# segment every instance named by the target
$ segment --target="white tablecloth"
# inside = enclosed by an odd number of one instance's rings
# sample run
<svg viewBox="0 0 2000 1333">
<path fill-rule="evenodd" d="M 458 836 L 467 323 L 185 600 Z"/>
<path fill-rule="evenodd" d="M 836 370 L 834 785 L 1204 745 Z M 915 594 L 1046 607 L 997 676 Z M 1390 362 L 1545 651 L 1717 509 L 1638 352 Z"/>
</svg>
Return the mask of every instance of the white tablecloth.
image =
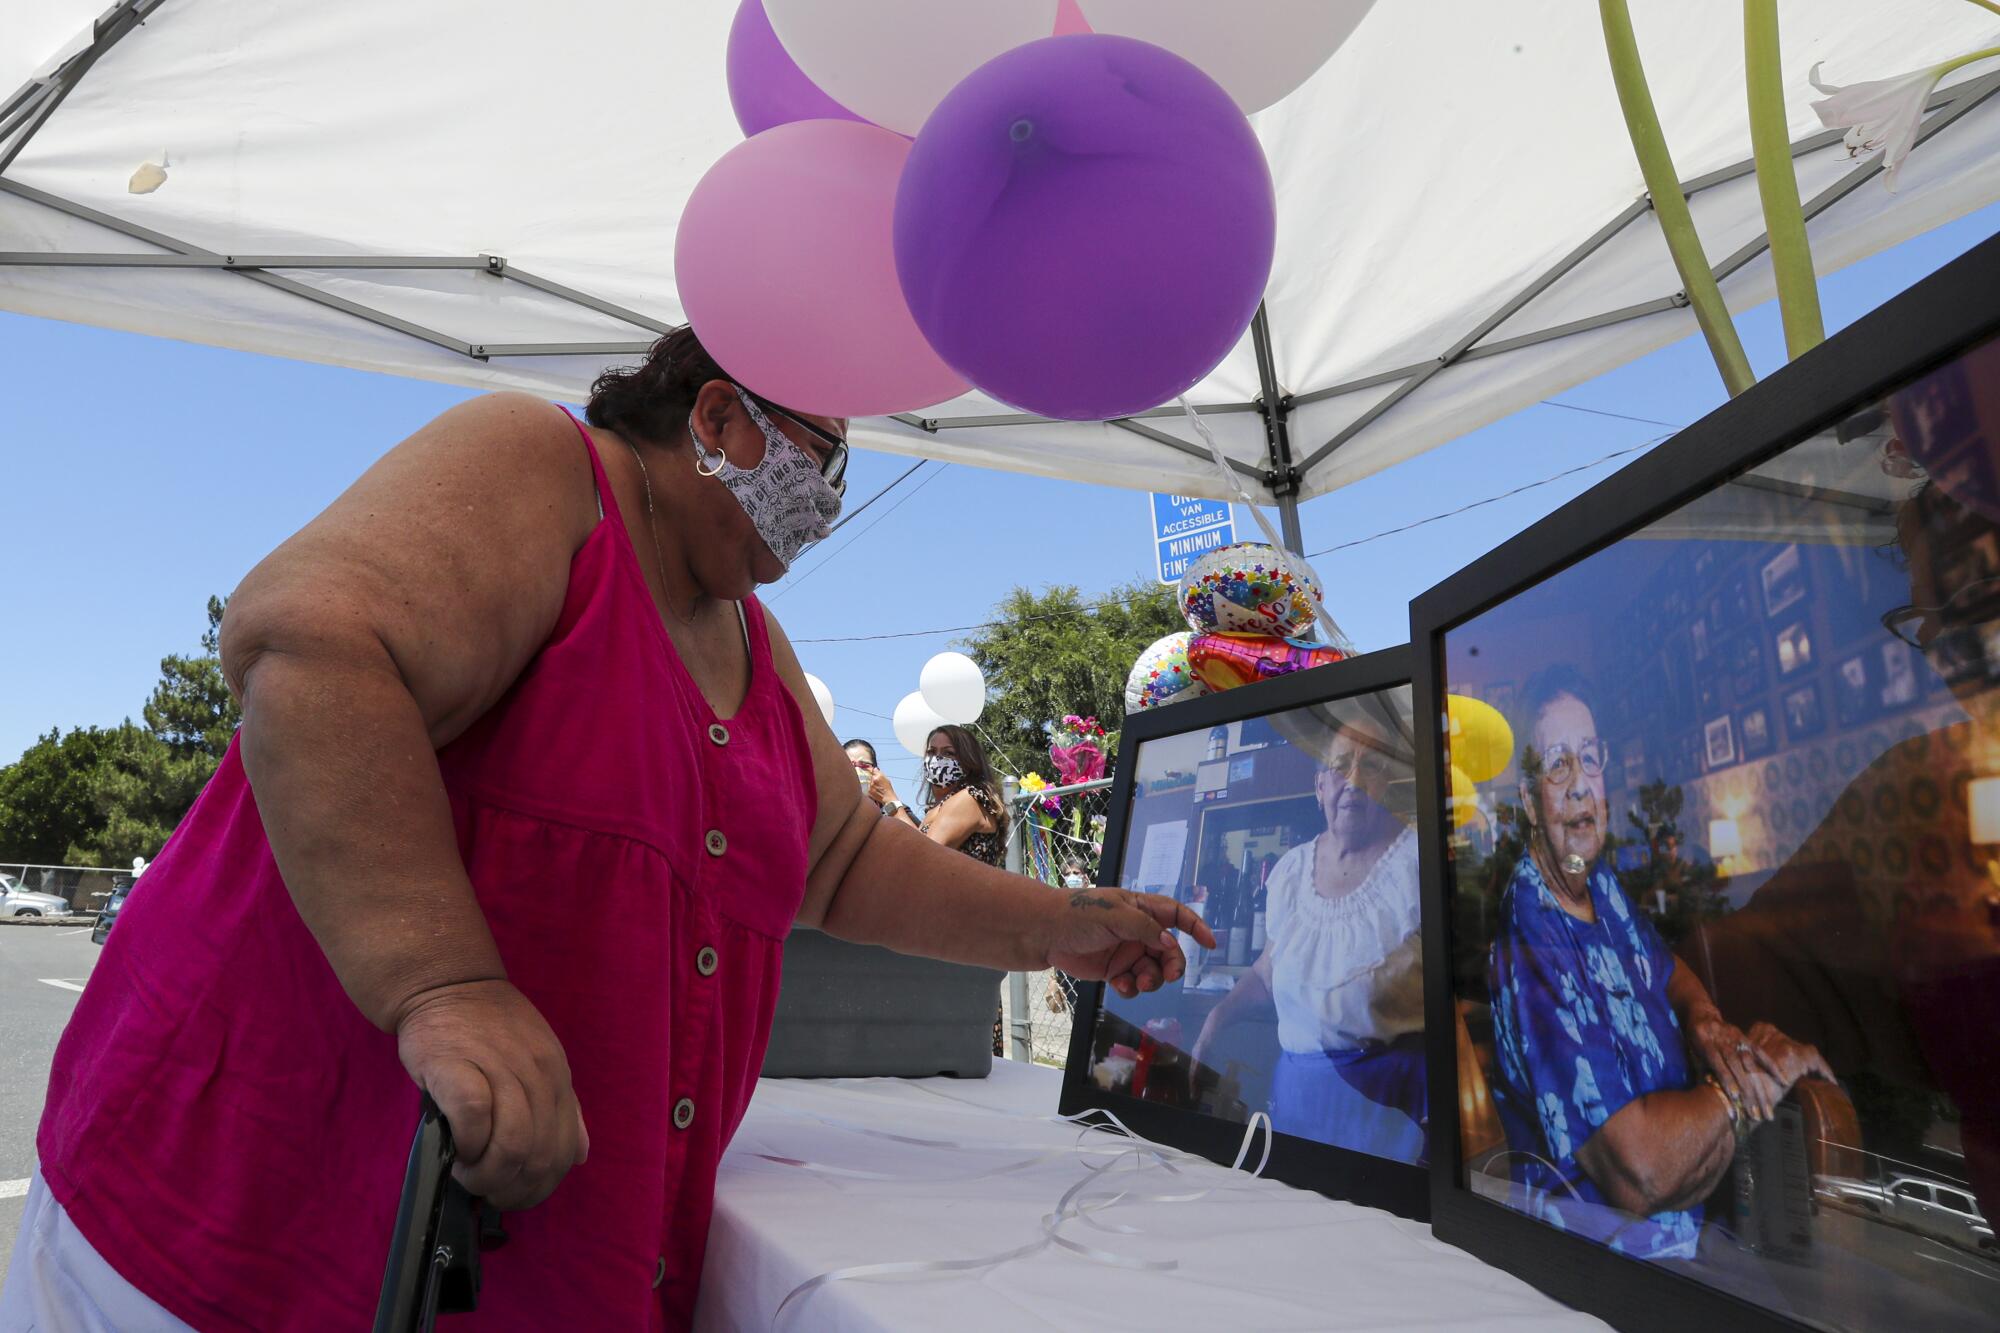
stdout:
<svg viewBox="0 0 2000 1333">
<path fill-rule="evenodd" d="M 1135 1258 L 1178 1261 L 1173 1272 L 1134 1272 L 1052 1248 L 980 1272 L 847 1280 L 824 1285 L 794 1301 L 778 1328 L 826 1333 L 951 1329 L 956 1333 L 1019 1333 L 1026 1329 L 1487 1330 L 1601 1330 L 1604 1326 L 1430 1235 L 1428 1227 L 1293 1188 L 1202 1162 L 1121 1175 L 1120 1185 L 1155 1194 L 1237 1185 L 1192 1203 L 1129 1202 L 1093 1216 L 1109 1226 L 1138 1228 L 1130 1235 L 1072 1221 L 1062 1233 L 1084 1244 Z M 989 1080 L 765 1080 L 721 1166 L 697 1326 L 706 1331 L 769 1329 L 786 1294 L 819 1274 L 851 1265 L 988 1256 L 1034 1241 L 1065 1191 L 1110 1157 L 1075 1153 L 1079 1131 L 1051 1120 L 1061 1080 L 1054 1070 L 999 1060 Z M 894 1142 L 852 1127 L 965 1145 L 956 1151 Z M 979 1175 L 1053 1151 L 1057 1154 L 1019 1171 Z M 885 1181 L 837 1175 L 838 1170 L 893 1176 Z M 773 1162 L 769 1156 L 813 1164 L 829 1172 Z"/>
</svg>

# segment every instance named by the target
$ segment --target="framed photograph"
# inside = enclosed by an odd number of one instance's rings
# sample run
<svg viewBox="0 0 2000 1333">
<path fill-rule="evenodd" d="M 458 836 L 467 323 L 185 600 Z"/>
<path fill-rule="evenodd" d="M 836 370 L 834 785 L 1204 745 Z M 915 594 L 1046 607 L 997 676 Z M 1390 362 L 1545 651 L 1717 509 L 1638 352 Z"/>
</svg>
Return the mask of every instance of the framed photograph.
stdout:
<svg viewBox="0 0 2000 1333">
<path fill-rule="evenodd" d="M 1409 652 L 1398 648 L 1126 717 L 1100 864 L 1100 882 L 1169 895 L 1194 907 L 1217 937 L 1212 950 L 1181 936 L 1189 967 L 1179 982 L 1127 999 L 1099 984 L 1080 986 L 1060 1106 L 1066 1115 L 1094 1106 L 1113 1111 L 1137 1133 L 1224 1161 L 1234 1155 L 1253 1114 L 1266 1114 L 1274 1132 L 1269 1174 L 1300 1186 L 1421 1220 L 1429 1214 L 1425 1033 Z M 1254 720 L 1275 739 L 1247 762 L 1231 750 L 1216 760 L 1232 771 L 1225 796 L 1202 801 L 1193 788 L 1161 784 L 1167 774 L 1198 769 L 1219 731 L 1224 748 Z M 1326 934 L 1333 917 L 1318 873 L 1331 856 L 1359 869 L 1342 911 L 1366 915 L 1368 930 Z M 1483 736 L 1485 764 L 1509 762 L 1512 738 Z M 1457 813 L 1462 836 L 1473 837 L 1486 816 L 1470 805 Z M 1276 984 L 1263 984 L 1260 959 Z"/>
<path fill-rule="evenodd" d="M 1732 765 L 1737 759 L 1731 717 L 1725 715 L 1705 723 L 1704 732 L 1706 769 L 1712 771 Z"/>
<path fill-rule="evenodd" d="M 1950 1242 L 1909 1220 L 1944 1199 L 1955 1217 L 2000 1217 L 2000 1179 L 1933 1149 L 1874 1080 L 1881 1060 L 1905 1061 L 1921 1075 L 1938 1123 L 1974 1123 L 1992 1102 L 1986 1083 L 1955 1077 L 1948 1062 L 1987 1072 L 2000 995 L 1946 957 L 1924 962 L 1854 945 L 1872 929 L 1923 930 L 1911 873 L 1984 862 L 1968 828 L 1901 796 L 1913 770 L 1937 784 L 1939 810 L 1967 808 L 1979 746 L 2000 746 L 2000 680 L 1971 674 L 1980 651 L 1930 647 L 1907 664 L 1920 683 L 1958 650 L 1966 663 L 1951 683 L 1979 740 L 1953 750 L 1945 720 L 1863 756 L 1843 778 L 1823 743 L 1846 658 L 1859 655 L 1871 705 L 1896 686 L 1878 640 L 1842 652 L 1812 639 L 1897 604 L 1937 605 L 1927 571 L 1980 525 L 2000 537 L 2000 490 L 1982 481 L 2000 458 L 2000 303 L 1965 301 L 1967 290 L 2000 291 L 2000 238 L 1990 239 L 1412 602 L 1435 1232 L 1626 1332 L 1992 1330 L 2000 1263 L 1980 1250 L 1983 1228 Z M 1624 857 L 1616 849 L 1634 823 L 1659 825 L 1669 806 L 1636 804 L 1602 778 L 1605 759 L 1636 739 L 1599 709 L 1644 668 L 1615 631 L 1642 572 L 1707 549 L 1723 581 L 1708 612 L 1710 658 L 1722 659 L 1734 574 L 1749 569 L 1757 636 L 1776 657 L 1764 695 L 1695 717 L 1661 719 L 1649 755 L 1694 746 L 1692 766 L 1663 761 L 1681 856 Z M 1441 720 L 1477 645 L 1477 671 L 1521 680 L 1512 731 L 1536 737 L 1542 770 L 1475 788 L 1508 815 L 1509 837 L 1482 846 L 1454 831 L 1452 751 Z M 1705 1078 L 1722 1054 L 1689 1015 L 1710 1003 L 1746 1034 L 1760 1023 L 1825 1057 L 1832 1077 L 1780 1078 L 1773 1114 L 1736 1140 L 1731 1100 Z M 1887 431 L 1839 434 L 1850 415 L 1905 417 L 1897 399 L 1953 365 L 1952 393 L 1925 392 L 1929 420 L 1973 419 L 1952 447 L 1989 463 L 1940 474 L 1915 498 L 1890 469 L 1902 444 Z M 1710 911 L 1686 911 L 1698 869 L 1744 861 Z M 1896 493 L 1895 530 L 1855 519 L 1856 497 Z M 1857 1044 L 1855 998 L 1866 993 L 1893 1023 Z M 1806 835 L 1850 809 L 1866 816 L 1840 837 Z M 1811 548 L 1810 587 L 1794 576 L 1786 550 Z M 1695 1126 L 1717 1149 L 1704 1160 L 1681 1151 Z M 1705 782 L 1703 771 L 1752 757 L 1756 767 Z M 1652 1115 L 1671 1106 L 1673 1133 Z"/>
<path fill-rule="evenodd" d="M 1705 661 L 1709 655 L 1708 629 L 1706 620 L 1698 618 L 1690 622 L 1690 631 L 1693 659 L 1697 662 Z"/>
<path fill-rule="evenodd" d="M 1871 656 L 1866 654 L 1856 654 L 1837 662 L 1830 682 L 1834 700 L 1835 724 L 1844 729 L 1860 725 L 1875 714 L 1879 689 L 1871 669 Z"/>
<path fill-rule="evenodd" d="M 1748 572 L 1740 569 L 1726 577 L 1719 595 L 1718 606 L 1724 623 L 1721 627 L 1724 632 L 1750 626 L 1758 620 Z"/>
<path fill-rule="evenodd" d="M 1757 759 L 1772 752 L 1773 739 L 1768 711 L 1763 705 L 1744 710 L 1738 720 L 1738 732 L 1741 744 L 1742 759 Z"/>
<path fill-rule="evenodd" d="M 1809 683 L 1784 693 L 1780 700 L 1780 708 L 1784 718 L 1787 741 L 1793 742 L 1817 736 L 1825 730 L 1825 716 L 1819 687 L 1816 683 Z M 1796 755 L 1788 757 L 1794 763 L 1797 759 Z"/>
<path fill-rule="evenodd" d="M 1893 639 L 1880 645 L 1881 673 L 1881 688 L 1878 700 L 1885 709 L 1906 707 L 1914 704 L 1918 698 L 1915 650 L 1899 639 Z"/>
<path fill-rule="evenodd" d="M 1763 693 L 1765 686 L 1765 659 L 1761 636 L 1754 634 L 1741 634 L 1731 638 L 1722 653 L 1723 668 L 1729 673 L 1731 690 L 1735 699 L 1739 703 Z"/>
<path fill-rule="evenodd" d="M 1779 631 L 1775 640 L 1775 656 L 1780 679 L 1794 676 L 1810 667 L 1813 661 L 1812 641 L 1805 622 L 1798 622 Z"/>
<path fill-rule="evenodd" d="M 1807 591 L 1803 564 L 1798 546 L 1793 544 L 1787 546 L 1761 567 L 1763 599 L 1766 615 L 1774 619 L 1803 600 Z"/>
</svg>

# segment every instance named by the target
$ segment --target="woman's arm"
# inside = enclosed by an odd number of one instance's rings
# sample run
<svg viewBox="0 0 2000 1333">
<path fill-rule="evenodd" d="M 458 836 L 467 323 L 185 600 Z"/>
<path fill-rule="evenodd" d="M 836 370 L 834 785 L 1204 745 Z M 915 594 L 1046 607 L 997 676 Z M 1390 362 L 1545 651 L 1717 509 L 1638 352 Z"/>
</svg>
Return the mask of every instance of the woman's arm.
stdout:
<svg viewBox="0 0 2000 1333">
<path fill-rule="evenodd" d="M 1191 912 L 1165 898 L 1113 889 L 1058 891 L 1030 878 L 998 870 L 930 839 L 898 820 L 884 819 L 863 796 L 838 741 L 819 714 L 788 640 L 773 619 L 769 622 L 775 662 L 805 718 L 819 792 L 819 806 L 810 842 L 811 869 L 797 922 L 852 941 L 881 945 L 902 952 L 1008 970 L 1033 970 L 1054 965 L 1077 977 L 1106 979 L 1124 996 L 1152 990 L 1181 976 L 1186 963 L 1167 931 L 1179 928 L 1212 947 L 1213 935 Z"/>
<path fill-rule="evenodd" d="M 1640 1216 L 1692 1207 L 1713 1192 L 1733 1160 L 1735 1140 L 1727 1095 L 1706 1081 L 1689 1090 L 1660 1091 L 1628 1102 L 1576 1150 L 1577 1162 L 1613 1205 Z"/>
<path fill-rule="evenodd" d="M 546 638 L 562 608 L 571 557 L 595 521 L 589 470 L 572 430 L 546 402 L 511 394 L 483 397 L 450 411 L 389 452 L 326 510 L 259 564 L 233 595 L 220 631 L 223 671 L 242 704 L 241 754 L 277 864 L 291 897 L 349 996 L 371 1023 L 397 1034 L 404 1064 L 445 1110 L 459 1144 L 462 1181 L 510 1209 L 538 1200 L 582 1152 L 581 1126 L 560 1044 L 507 977 L 462 863 L 435 753 L 498 700 Z"/>
<path fill-rule="evenodd" d="M 992 831 L 992 822 L 980 808 L 977 801 L 968 790 L 960 790 L 949 797 L 931 814 L 925 833 L 933 841 L 953 849 L 959 849 L 970 836 L 977 832 Z"/>
</svg>

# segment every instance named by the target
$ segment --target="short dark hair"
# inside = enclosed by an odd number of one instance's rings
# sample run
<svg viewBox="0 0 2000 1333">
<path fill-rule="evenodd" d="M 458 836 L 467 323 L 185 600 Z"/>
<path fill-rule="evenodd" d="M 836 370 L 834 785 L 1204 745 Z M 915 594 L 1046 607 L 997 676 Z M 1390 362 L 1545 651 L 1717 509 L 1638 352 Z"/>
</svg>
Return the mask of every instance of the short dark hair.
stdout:
<svg viewBox="0 0 2000 1333">
<path fill-rule="evenodd" d="M 1546 666 L 1529 678 L 1522 690 L 1521 733 L 1529 734 L 1549 706 L 1563 696 L 1573 697 L 1590 709 L 1594 716 L 1596 711 L 1591 687 L 1581 672 L 1574 666 L 1566 663 L 1557 663 Z"/>
<path fill-rule="evenodd" d="M 659 337 L 639 364 L 604 370 L 593 383 L 585 414 L 588 424 L 655 444 L 670 444 L 682 434 L 701 388 L 711 380 L 734 380 L 706 350 L 690 326 L 680 326 Z"/>
<path fill-rule="evenodd" d="M 842 750 L 861 748 L 867 752 L 869 764 L 880 766 L 876 750 L 872 743 L 862 738 L 854 738 L 843 742 Z"/>
</svg>

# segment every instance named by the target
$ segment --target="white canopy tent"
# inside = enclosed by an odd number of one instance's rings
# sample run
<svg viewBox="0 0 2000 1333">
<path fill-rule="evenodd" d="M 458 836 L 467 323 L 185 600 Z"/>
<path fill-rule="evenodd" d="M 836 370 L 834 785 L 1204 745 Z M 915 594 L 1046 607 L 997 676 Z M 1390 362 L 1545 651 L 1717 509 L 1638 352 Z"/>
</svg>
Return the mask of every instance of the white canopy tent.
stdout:
<svg viewBox="0 0 2000 1333">
<path fill-rule="evenodd" d="M 629 359 L 681 316 L 672 278 L 673 233 L 683 202 L 706 167 L 739 138 L 723 84 L 724 46 L 735 0 L 346 0 L 338 5 L 275 5 L 244 0 L 120 0 L 99 15 L 79 0 L 0 0 L 0 309 L 465 385 L 518 388 L 575 401 L 603 365 Z M 1280 503 L 1296 546 L 1296 502 L 1357 480 L 1677 339 L 1695 327 L 1646 199 L 1612 89 L 1595 7 L 1579 0 L 1382 0 L 1347 45 L 1296 94 L 1255 118 L 1279 187 L 1280 238 L 1263 317 L 1191 397 L 1256 495 Z M 1820 270 L 1836 269 L 2000 197 L 2000 76 L 1977 64 L 1945 80 L 1893 195 L 1872 159 L 1854 162 L 1810 110 L 1809 67 L 1838 84 L 1890 76 L 2000 41 L 2000 18 L 1957 0 L 1789 0 L 1781 6 L 1794 154 Z M 1773 294 L 1749 152 L 1738 0 L 1635 0 L 1635 19 L 1656 101 L 1726 298 L 1740 311 Z M 856 442 L 882 450 L 1113 485 L 1223 497 L 1228 492 L 1175 407 L 1116 423 L 1049 423 L 974 395 L 918 413 L 854 423 Z M 133 194 L 135 169 L 164 166 L 157 189 Z"/>
</svg>

